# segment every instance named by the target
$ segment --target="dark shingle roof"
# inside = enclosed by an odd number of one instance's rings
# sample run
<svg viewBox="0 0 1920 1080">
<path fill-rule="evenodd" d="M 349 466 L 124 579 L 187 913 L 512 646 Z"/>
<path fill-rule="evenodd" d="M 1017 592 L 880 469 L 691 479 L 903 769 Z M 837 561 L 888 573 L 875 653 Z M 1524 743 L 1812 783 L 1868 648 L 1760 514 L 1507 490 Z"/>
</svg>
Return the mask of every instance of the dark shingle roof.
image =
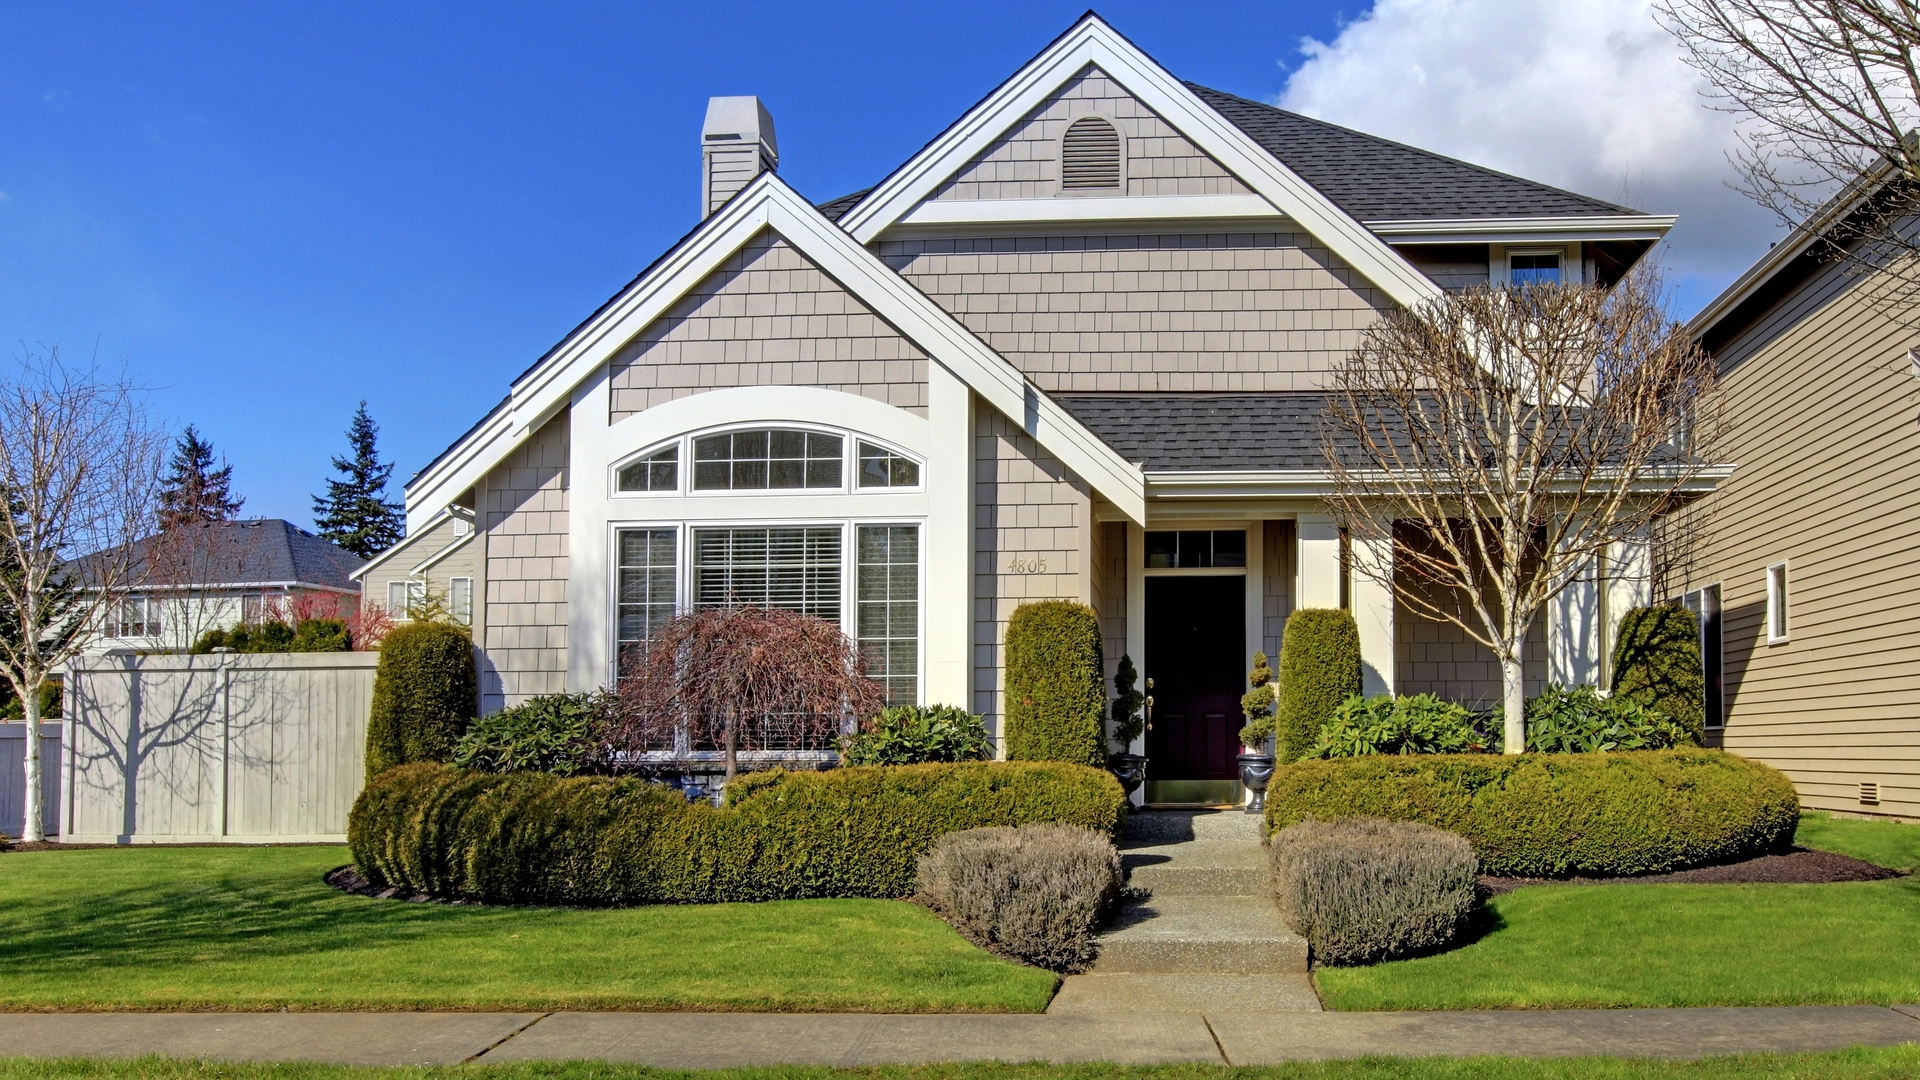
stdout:
<svg viewBox="0 0 1920 1080">
<path fill-rule="evenodd" d="M 1296 392 L 1259 394 L 1184 394 L 1052 395 L 1059 404 L 1126 459 L 1150 470 L 1320 469 L 1324 466 L 1317 418 L 1325 407 L 1326 394 Z"/>
<path fill-rule="evenodd" d="M 347 576 L 366 561 L 354 554 L 304 530 L 284 519 L 257 519 L 186 526 L 173 534 L 170 544 L 162 533 L 136 542 L 135 559 L 167 584 L 234 585 L 265 583 L 298 583 L 358 591 L 359 586 Z"/>
<path fill-rule="evenodd" d="M 817 209 L 829 220 L 836 221 L 874 189 L 870 187 L 818 204 Z"/>
<path fill-rule="evenodd" d="M 1307 117 L 1195 84 L 1186 83 L 1200 98 L 1354 218 L 1360 221 L 1640 214 L 1636 210 L 1562 190 Z"/>
</svg>

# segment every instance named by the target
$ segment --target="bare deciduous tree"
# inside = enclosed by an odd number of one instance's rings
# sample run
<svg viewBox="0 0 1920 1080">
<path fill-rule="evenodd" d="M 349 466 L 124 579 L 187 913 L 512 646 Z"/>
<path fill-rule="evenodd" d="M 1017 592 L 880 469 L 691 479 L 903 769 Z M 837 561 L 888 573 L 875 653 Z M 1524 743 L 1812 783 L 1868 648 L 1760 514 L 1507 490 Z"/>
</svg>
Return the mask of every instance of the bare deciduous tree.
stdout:
<svg viewBox="0 0 1920 1080">
<path fill-rule="evenodd" d="M 43 357 L 27 356 L 0 383 L 0 491 L 8 511 L 0 514 L 0 611 L 8 623 L 0 633 L 0 671 L 25 703 L 27 725 L 23 840 L 37 842 L 46 835 L 40 813 L 42 784 L 37 690 L 50 674 L 81 651 L 89 635 L 116 617 L 137 572 L 132 544 L 151 528 L 165 437 L 147 420 L 140 391 L 126 380 L 64 366 L 55 350 Z"/>
<path fill-rule="evenodd" d="M 1822 258 L 1842 259 L 1870 281 L 1871 295 L 1890 315 L 1911 325 L 1920 320 L 1920 234 L 1913 221 L 1913 198 L 1920 190 L 1920 62 L 1920 6 L 1907 0 L 1667 0 L 1657 6 L 1662 22 L 1682 43 L 1687 61 L 1707 78 L 1722 109 L 1738 117 L 1744 149 L 1733 156 L 1743 193 L 1774 212 L 1784 225 L 1805 227 Z"/>
<path fill-rule="evenodd" d="M 864 720 L 880 712 L 885 697 L 879 684 L 861 674 L 856 648 L 838 626 L 822 618 L 779 608 L 741 607 L 681 613 L 655 628 L 644 650 L 628 657 L 618 691 L 621 708 L 615 744 L 638 751 L 684 735 L 695 744 L 724 748 L 728 783 L 736 777 L 738 749 L 757 749 L 773 742 L 829 742 L 843 733 L 847 719 Z"/>
<path fill-rule="evenodd" d="M 1329 501 L 1356 541 L 1355 570 L 1391 587 L 1403 604 L 1422 617 L 1451 623 L 1493 653 L 1501 668 L 1506 750 L 1518 753 L 1525 745 L 1522 657 L 1527 633 L 1546 604 L 1617 541 L 1643 541 L 1650 523 L 1698 491 L 1717 434 L 1713 364 L 1662 311 L 1656 274 L 1642 268 L 1610 290 L 1595 286 L 1546 284 L 1453 293 L 1421 309 L 1395 311 L 1368 329 L 1354 355 L 1333 372 L 1322 446 L 1338 491 Z M 1391 550 L 1392 565 L 1364 553 Z"/>
</svg>

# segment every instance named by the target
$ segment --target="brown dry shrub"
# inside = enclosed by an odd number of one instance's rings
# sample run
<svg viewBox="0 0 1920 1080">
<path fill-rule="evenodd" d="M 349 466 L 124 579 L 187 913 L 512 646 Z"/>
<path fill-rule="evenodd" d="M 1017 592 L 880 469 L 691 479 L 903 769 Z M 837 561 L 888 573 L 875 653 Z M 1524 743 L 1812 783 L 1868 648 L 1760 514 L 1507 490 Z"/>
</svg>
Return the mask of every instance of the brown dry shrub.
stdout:
<svg viewBox="0 0 1920 1080">
<path fill-rule="evenodd" d="M 918 862 L 915 897 L 933 909 L 976 945 L 1008 958 L 1059 972 L 1083 971 L 1094 959 L 1093 932 L 1120 895 L 1124 879 L 1118 852 L 1106 836 L 1088 829 L 1054 824 L 1036 824 L 1013 827 L 978 828 L 946 834 Z"/>
<path fill-rule="evenodd" d="M 1433 951 L 1451 943 L 1466 927 L 1475 907 L 1478 865 L 1471 844 L 1463 837 L 1424 824 L 1368 818 L 1348 818 L 1330 821 L 1305 820 L 1273 835 L 1269 855 L 1273 893 L 1284 921 L 1308 941 L 1316 962 L 1329 965 L 1356 964 Z"/>
</svg>

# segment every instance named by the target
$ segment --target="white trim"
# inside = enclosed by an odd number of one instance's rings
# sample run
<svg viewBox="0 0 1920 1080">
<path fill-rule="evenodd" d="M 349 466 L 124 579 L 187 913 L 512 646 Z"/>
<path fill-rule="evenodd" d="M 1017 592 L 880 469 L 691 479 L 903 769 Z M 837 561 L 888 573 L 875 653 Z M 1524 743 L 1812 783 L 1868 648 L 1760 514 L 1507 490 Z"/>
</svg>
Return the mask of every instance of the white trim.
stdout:
<svg viewBox="0 0 1920 1080">
<path fill-rule="evenodd" d="M 839 224 L 864 246 L 914 212 L 939 186 L 1088 66 L 1096 66 L 1283 215 L 1291 218 L 1396 302 L 1409 307 L 1441 297 L 1441 288 L 1201 99 L 1097 16 L 1090 13 L 886 179 L 841 218 Z"/>
<path fill-rule="evenodd" d="M 1156 221 L 1261 219 L 1279 224 L 1287 219 L 1265 199 L 1255 195 L 1208 195 L 1200 196 L 1068 196 L 1040 199 L 923 201 L 895 224 L 902 226 L 934 226 Z"/>
<path fill-rule="evenodd" d="M 1320 497 L 1336 494 L 1339 489 L 1331 473 L 1325 470 L 1276 470 L 1250 469 L 1197 471 L 1152 470 L 1144 472 L 1149 496 L 1152 500 L 1187 498 L 1287 498 Z M 1710 493 L 1735 472 L 1735 465 L 1715 465 L 1700 468 L 1674 490 L 1697 495 Z M 1646 479 L 1634 487 L 1649 492 L 1669 490 L 1657 468 L 1645 471 Z"/>
<path fill-rule="evenodd" d="M 696 427 L 617 458 L 607 468 L 611 476 L 608 484 L 611 499 L 657 499 L 683 497 L 697 499 L 755 497 L 783 499 L 854 495 L 876 495 L 921 492 L 926 489 L 926 454 L 906 447 L 903 442 L 857 428 L 846 427 L 843 408 L 829 421 L 787 418 L 732 420 Z M 826 435 L 841 440 L 841 478 L 838 485 L 794 488 L 699 488 L 694 485 L 695 441 L 712 436 L 757 431 L 793 431 Z M 872 446 L 914 463 L 922 480 L 912 485 L 865 486 L 859 483 L 860 446 Z M 645 490 L 624 490 L 619 487 L 619 473 L 668 449 L 676 450 L 676 485 L 673 489 Z"/>
<path fill-rule="evenodd" d="M 1791 580 L 1788 560 L 1783 560 L 1766 565 L 1765 573 L 1766 594 L 1765 627 L 1767 643 L 1773 645 L 1786 643 L 1790 640 L 1792 627 L 1791 610 Z"/>
<path fill-rule="evenodd" d="M 1511 243 L 1607 240 L 1661 240 L 1677 221 L 1677 215 L 1622 215 L 1617 216 L 1514 218 L 1371 220 L 1362 222 L 1369 230 L 1395 244 L 1450 243 Z"/>
</svg>

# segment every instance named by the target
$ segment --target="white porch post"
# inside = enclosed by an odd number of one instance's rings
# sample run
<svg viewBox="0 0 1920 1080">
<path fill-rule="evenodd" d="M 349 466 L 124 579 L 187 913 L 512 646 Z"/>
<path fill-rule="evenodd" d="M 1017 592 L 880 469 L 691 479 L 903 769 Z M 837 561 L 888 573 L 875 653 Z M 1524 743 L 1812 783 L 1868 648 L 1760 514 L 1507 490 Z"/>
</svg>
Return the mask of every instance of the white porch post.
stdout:
<svg viewBox="0 0 1920 1080">
<path fill-rule="evenodd" d="M 1296 559 L 1295 608 L 1340 608 L 1341 580 L 1340 542 L 1337 525 L 1331 516 L 1302 514 L 1297 518 L 1296 537 Z"/>
<path fill-rule="evenodd" d="M 1352 546 L 1353 571 L 1350 589 L 1352 611 L 1358 627 L 1363 667 L 1362 691 L 1366 696 L 1396 693 L 1395 664 L 1395 601 L 1391 584 L 1394 560 L 1391 540 L 1355 540 Z M 1375 575 L 1385 578 L 1384 582 L 1376 579 Z"/>
<path fill-rule="evenodd" d="M 974 709 L 971 646 L 974 583 L 973 396 L 969 387 L 938 364 L 929 364 L 929 418 L 932 429 L 928 468 L 929 511 L 924 541 L 926 596 L 922 609 L 926 634 L 925 651 L 924 701 Z"/>
<path fill-rule="evenodd" d="M 1585 565 L 1550 603 L 1548 625 L 1549 684 L 1562 687 L 1597 685 L 1601 682 L 1604 643 L 1601 626 L 1604 577 L 1599 559 Z"/>
</svg>

